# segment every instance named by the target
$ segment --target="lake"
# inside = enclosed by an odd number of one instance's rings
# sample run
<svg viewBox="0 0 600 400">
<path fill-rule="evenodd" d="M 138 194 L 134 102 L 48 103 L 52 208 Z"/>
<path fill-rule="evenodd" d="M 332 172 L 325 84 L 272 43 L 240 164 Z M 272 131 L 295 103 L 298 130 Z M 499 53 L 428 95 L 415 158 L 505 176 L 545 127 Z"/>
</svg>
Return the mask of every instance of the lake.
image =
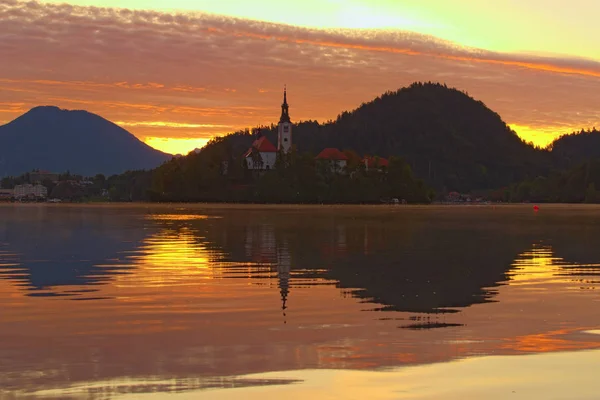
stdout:
<svg viewBox="0 0 600 400">
<path fill-rule="evenodd" d="M 597 372 L 600 368 L 600 207 L 542 205 L 537 213 L 530 206 L 290 206 L 5 204 L 0 208 L 0 399 L 27 398 L 62 399 L 159 399 L 168 394 L 175 399 L 263 399 L 267 398 L 428 399 L 589 399 L 598 397 Z"/>
</svg>

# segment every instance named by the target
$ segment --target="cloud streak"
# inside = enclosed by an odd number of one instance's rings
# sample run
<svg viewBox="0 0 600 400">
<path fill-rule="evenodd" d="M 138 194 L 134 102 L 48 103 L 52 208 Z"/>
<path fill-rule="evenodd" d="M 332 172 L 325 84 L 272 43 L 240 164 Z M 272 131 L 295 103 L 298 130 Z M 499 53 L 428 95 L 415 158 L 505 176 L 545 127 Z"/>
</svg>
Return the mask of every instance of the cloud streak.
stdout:
<svg viewBox="0 0 600 400">
<path fill-rule="evenodd" d="M 129 127 L 140 138 L 154 137 L 190 138 L 190 130 L 197 129 L 196 137 L 206 139 L 215 133 L 214 127 L 235 129 L 274 122 L 278 118 L 281 86 L 289 84 L 292 119 L 311 119 L 326 120 L 382 93 L 417 81 L 441 81 L 467 91 L 501 114 L 508 122 L 542 132 L 549 127 L 578 128 L 600 123 L 600 112 L 594 109 L 600 85 L 600 63 L 591 60 L 506 54 L 468 48 L 429 36 L 408 32 L 365 30 L 318 30 L 196 13 L 176 13 L 46 4 L 13 0 L 4 0 L 0 5 L 0 59 L 9 61 L 0 63 L 0 87 L 5 105 L 0 105 L 0 121 L 7 121 L 29 107 L 48 103 L 69 108 L 82 107 Z"/>
</svg>

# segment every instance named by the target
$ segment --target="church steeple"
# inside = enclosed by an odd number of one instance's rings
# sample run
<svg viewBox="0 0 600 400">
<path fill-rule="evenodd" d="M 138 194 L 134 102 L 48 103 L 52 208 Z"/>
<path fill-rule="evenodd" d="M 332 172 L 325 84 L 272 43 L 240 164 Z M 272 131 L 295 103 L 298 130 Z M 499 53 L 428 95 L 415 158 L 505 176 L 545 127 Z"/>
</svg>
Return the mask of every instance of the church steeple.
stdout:
<svg viewBox="0 0 600 400">
<path fill-rule="evenodd" d="M 282 112 L 279 123 L 290 123 L 291 121 L 289 115 L 289 107 L 287 103 L 287 90 L 285 85 L 284 88 L 284 98 L 281 108 L 282 106 Z"/>
<path fill-rule="evenodd" d="M 282 151 L 285 153 L 290 153 L 292 146 L 292 124 L 289 115 L 289 107 L 287 103 L 287 89 L 284 85 L 284 95 L 283 102 L 281 107 L 282 111 L 278 127 L 278 151 Z"/>
</svg>

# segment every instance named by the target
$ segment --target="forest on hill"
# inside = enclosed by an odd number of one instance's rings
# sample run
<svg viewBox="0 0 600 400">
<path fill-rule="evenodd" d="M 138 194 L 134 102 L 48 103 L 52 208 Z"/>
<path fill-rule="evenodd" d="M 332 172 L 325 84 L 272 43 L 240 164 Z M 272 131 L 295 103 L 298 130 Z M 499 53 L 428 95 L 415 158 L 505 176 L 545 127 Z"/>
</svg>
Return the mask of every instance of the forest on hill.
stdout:
<svg viewBox="0 0 600 400">
<path fill-rule="evenodd" d="M 171 160 L 155 170 L 150 197 L 156 200 L 178 200 L 189 199 L 204 200 L 296 202 L 374 202 L 380 199 L 397 198 L 412 202 L 425 202 L 450 191 L 469 192 L 495 189 L 551 173 L 552 157 L 549 151 L 538 149 L 522 141 L 496 113 L 461 91 L 432 83 L 415 83 L 409 87 L 385 94 L 351 112 L 344 112 L 334 120 L 323 124 L 313 121 L 300 122 L 293 127 L 294 152 L 291 161 L 282 162 L 278 170 L 257 176 L 244 171 L 243 155 L 258 135 L 264 135 L 273 143 L 278 142 L 276 125 L 235 133 L 213 140 L 198 153 Z M 329 176 L 320 171 L 314 160 L 316 154 L 328 146 L 344 150 L 349 159 L 348 174 Z M 365 156 L 386 157 L 393 161 L 383 176 L 361 169 L 360 160 Z M 225 174 L 221 168 L 224 160 L 229 167 Z M 392 173 L 395 168 L 406 172 L 400 174 Z M 401 183 L 393 181 L 402 177 Z"/>
<path fill-rule="evenodd" d="M 415 178 L 409 165 L 401 158 L 391 157 L 387 168 L 366 170 L 358 154 L 348 151 L 348 169 L 342 173 L 332 170 L 328 164 L 321 163 L 310 153 L 300 154 L 293 150 L 290 154 L 279 153 L 275 169 L 258 173 L 247 169 L 239 156 L 233 156 L 228 139 L 222 138 L 214 140 L 202 152 L 173 160 L 154 170 L 152 188 L 148 191 L 149 200 L 158 201 L 214 201 L 276 203 L 378 203 L 395 199 L 411 203 L 430 203 L 436 194 L 420 180 Z"/>
<path fill-rule="evenodd" d="M 417 83 L 394 92 L 388 92 L 368 103 L 363 104 L 354 111 L 341 113 L 336 120 L 321 124 L 314 121 L 300 122 L 294 126 L 294 141 L 298 151 L 316 154 L 322 149 L 328 147 L 351 150 L 363 155 L 393 156 L 402 157 L 411 167 L 415 175 L 437 191 L 465 191 L 496 188 L 526 179 L 549 173 L 554 163 L 549 151 L 536 148 L 520 139 L 497 114 L 465 93 L 436 83 Z M 228 138 L 235 152 L 247 150 L 252 141 L 252 134 L 240 132 Z M 262 127 L 262 132 L 272 141 L 276 141 L 276 126 Z"/>
<path fill-rule="evenodd" d="M 600 159 L 600 134 L 597 130 L 577 132 L 559 139 L 546 149 L 537 148 L 519 138 L 501 118 L 484 104 L 465 93 L 438 83 L 415 83 L 408 87 L 384 94 L 350 112 L 343 112 L 335 120 L 322 124 L 315 121 L 298 122 L 293 128 L 294 153 L 290 158 L 280 162 L 279 170 L 256 176 L 244 170 L 242 154 L 249 148 L 258 135 L 264 135 L 275 144 L 277 140 L 277 126 L 273 125 L 238 132 L 212 140 L 200 152 L 173 159 L 153 171 L 152 184 L 143 199 L 158 201 L 196 200 L 201 201 L 324 202 L 377 202 L 381 199 L 397 198 L 412 202 L 425 202 L 443 199 L 448 192 L 474 193 L 484 198 L 501 201 L 550 201 L 565 202 L 600 201 L 594 190 L 600 186 L 594 174 L 595 159 Z M 348 157 L 350 175 L 332 175 L 318 169 L 314 156 L 327 147 L 340 148 Z M 363 156 L 390 157 L 389 172 L 365 171 L 360 162 Z M 223 161 L 227 161 L 228 169 L 223 174 Z"/>
</svg>

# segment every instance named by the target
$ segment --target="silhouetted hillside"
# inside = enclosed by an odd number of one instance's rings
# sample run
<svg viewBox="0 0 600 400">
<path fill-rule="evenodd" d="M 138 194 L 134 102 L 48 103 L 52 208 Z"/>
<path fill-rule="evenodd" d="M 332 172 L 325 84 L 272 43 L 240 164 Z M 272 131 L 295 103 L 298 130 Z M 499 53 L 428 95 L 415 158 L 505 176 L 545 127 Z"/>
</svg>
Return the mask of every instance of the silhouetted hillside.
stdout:
<svg viewBox="0 0 600 400">
<path fill-rule="evenodd" d="M 425 83 L 415 83 L 409 87 L 385 94 L 351 112 L 343 112 L 335 121 L 322 125 L 312 121 L 300 123 L 294 127 L 294 142 L 299 152 L 309 151 L 317 154 L 323 147 L 337 147 L 341 149 L 352 149 L 361 155 L 402 156 L 411 166 L 416 176 L 438 189 L 455 190 L 468 190 L 500 187 L 526 178 L 548 173 L 551 161 L 549 152 L 537 149 L 521 140 L 497 114 L 465 93 L 439 84 Z M 270 140 L 275 141 L 275 127 L 265 129 Z M 231 138 L 236 144 L 240 142 L 239 136 Z M 250 145 L 245 142 L 239 148 Z"/>
<path fill-rule="evenodd" d="M 69 171 L 84 175 L 91 175 L 102 173 L 107 175 L 121 173 L 127 170 L 153 169 L 172 157 L 146 145 L 127 131 L 99 116 L 85 111 L 74 111 L 62 110 L 56 107 L 36 107 L 13 121 L 0 127 L 0 176 L 15 175 L 38 168 L 55 172 Z"/>
<path fill-rule="evenodd" d="M 596 159 L 600 158 L 600 132 L 595 129 L 588 131 L 582 131 L 563 136 L 557 139 L 551 144 L 552 152 L 556 158 L 562 162 L 562 166 L 570 167 L 592 159 Z"/>
</svg>

